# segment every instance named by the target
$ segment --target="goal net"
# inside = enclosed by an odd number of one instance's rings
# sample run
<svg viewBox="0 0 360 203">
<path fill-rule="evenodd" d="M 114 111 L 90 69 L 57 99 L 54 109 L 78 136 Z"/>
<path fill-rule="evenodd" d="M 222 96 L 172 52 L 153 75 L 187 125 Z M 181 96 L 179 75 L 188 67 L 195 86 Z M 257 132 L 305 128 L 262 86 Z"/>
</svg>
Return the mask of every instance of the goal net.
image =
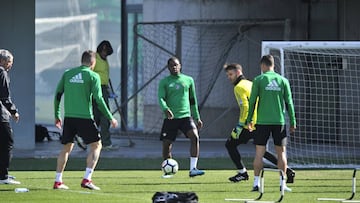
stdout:
<svg viewBox="0 0 360 203">
<path fill-rule="evenodd" d="M 295 134 L 290 136 L 287 151 L 290 165 L 296 165 L 306 167 L 343 168 L 360 167 L 360 113 L 360 42 L 264 42 L 262 44 L 262 54 L 272 54 L 275 58 L 275 70 L 289 79 L 291 85 L 297 120 L 298 125 Z"/>
<path fill-rule="evenodd" d="M 85 15 L 81 15 L 64 17 L 40 18 L 35 18 L 36 32 L 36 74 L 50 68 L 55 67 L 59 64 L 62 66 L 69 67 L 75 66 L 79 64 L 79 60 L 83 51 L 87 49 L 96 49 L 97 31 L 97 14 L 89 14 Z"/>
<path fill-rule="evenodd" d="M 197 20 L 151 23 L 140 23 L 135 28 L 135 33 L 138 39 L 139 49 L 138 64 L 142 75 L 138 78 L 143 82 L 139 88 L 142 92 L 136 92 L 136 98 L 140 105 L 132 105 L 132 100 L 129 101 L 129 110 L 132 111 L 132 108 L 138 108 L 138 114 L 132 118 L 140 118 L 144 133 L 149 134 L 155 134 L 157 139 L 160 132 L 163 118 L 163 114 L 160 110 L 158 103 L 157 94 L 158 86 L 160 79 L 170 74 L 166 67 L 167 60 L 172 56 L 178 56 L 182 65 L 182 72 L 193 77 L 195 81 L 198 102 L 202 119 L 206 125 L 201 131 L 205 136 L 202 138 L 220 138 L 225 139 L 224 134 L 227 136 L 237 121 L 239 111 L 233 95 L 233 88 L 227 79 L 223 71 L 223 65 L 228 62 L 244 62 L 251 56 L 245 50 L 251 48 L 259 50 L 261 41 L 257 37 L 260 32 L 266 32 L 271 38 L 283 39 L 286 25 L 285 20 Z M 251 39 L 259 43 L 249 43 L 249 36 L 256 36 Z M 251 52 L 258 57 L 258 52 Z M 128 67 L 131 70 L 135 67 Z M 254 31 L 253 27 L 257 27 Z"/>
<path fill-rule="evenodd" d="M 53 95 L 58 81 L 64 70 L 79 65 L 81 57 L 83 51 L 90 49 L 94 50 L 96 48 L 97 32 L 97 14 L 93 13 L 94 14 L 79 15 L 62 17 L 52 17 L 36 18 L 35 21 L 35 69 L 36 108 L 36 123 L 52 123 L 53 121 L 52 113 L 49 113 L 49 109 L 52 109 L 53 101 Z"/>
</svg>

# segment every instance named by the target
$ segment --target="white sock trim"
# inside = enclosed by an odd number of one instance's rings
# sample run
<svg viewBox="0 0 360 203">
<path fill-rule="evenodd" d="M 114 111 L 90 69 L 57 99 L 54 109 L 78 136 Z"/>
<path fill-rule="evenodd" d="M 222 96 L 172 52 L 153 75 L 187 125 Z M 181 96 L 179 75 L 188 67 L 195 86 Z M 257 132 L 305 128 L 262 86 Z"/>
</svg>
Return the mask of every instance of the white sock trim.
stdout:
<svg viewBox="0 0 360 203">
<path fill-rule="evenodd" d="M 253 185 L 254 187 L 257 186 L 259 187 L 260 185 L 260 180 L 259 176 L 254 176 L 254 181 Z"/>
<path fill-rule="evenodd" d="M 94 170 L 90 168 L 86 168 L 85 172 L 84 179 L 91 180 L 92 176 Z"/>
<path fill-rule="evenodd" d="M 55 180 L 57 182 L 63 182 L 62 179 L 62 175 L 64 174 L 60 173 L 56 173 Z"/>
<path fill-rule="evenodd" d="M 198 157 L 190 157 L 190 170 L 195 169 L 193 168 L 197 168 Z"/>
<path fill-rule="evenodd" d="M 241 169 L 237 172 L 242 173 L 243 173 L 247 172 L 246 168 L 242 168 L 244 169 Z"/>
</svg>

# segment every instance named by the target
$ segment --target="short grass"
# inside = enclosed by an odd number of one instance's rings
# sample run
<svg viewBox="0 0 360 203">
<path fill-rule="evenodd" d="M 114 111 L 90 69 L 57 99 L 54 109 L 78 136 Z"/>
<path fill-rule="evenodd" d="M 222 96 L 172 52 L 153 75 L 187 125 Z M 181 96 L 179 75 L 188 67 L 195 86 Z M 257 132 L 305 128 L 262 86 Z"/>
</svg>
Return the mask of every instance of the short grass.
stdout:
<svg viewBox="0 0 360 203">
<path fill-rule="evenodd" d="M 252 177 L 249 181 L 237 183 L 231 183 L 226 179 L 230 176 L 234 175 L 235 170 L 207 170 L 206 175 L 189 179 L 187 170 L 180 170 L 172 179 L 161 179 L 161 170 L 96 170 L 92 179 L 101 189 L 101 191 L 92 191 L 80 188 L 80 182 L 84 171 L 65 171 L 64 176 L 64 180 L 71 189 L 67 191 L 53 190 L 52 186 L 54 179 L 55 171 L 12 171 L 11 174 L 17 177 L 18 180 L 22 182 L 21 186 L 7 185 L 0 185 L 0 201 L 5 203 L 16 202 L 53 202 L 69 203 L 76 202 L 97 203 L 108 202 L 114 203 L 118 202 L 123 203 L 150 203 L 152 195 L 157 191 L 192 191 L 196 192 L 201 203 L 216 203 L 227 202 L 225 198 L 254 198 L 258 196 L 258 193 L 249 192 L 252 185 Z M 294 191 L 290 193 L 286 193 L 282 202 L 299 203 L 318 202 L 317 197 L 323 197 L 344 198 L 350 196 L 351 192 L 351 186 L 352 170 L 297 170 L 296 179 L 294 184 L 289 185 Z M 279 188 L 279 182 L 278 173 L 265 171 L 265 191 L 262 200 L 276 200 L 280 197 Z M 15 187 L 28 187 L 30 191 L 26 193 L 14 193 Z M 356 195 L 355 199 L 360 199 L 360 195 Z M 252 171 L 248 171 L 252 176 Z"/>
</svg>

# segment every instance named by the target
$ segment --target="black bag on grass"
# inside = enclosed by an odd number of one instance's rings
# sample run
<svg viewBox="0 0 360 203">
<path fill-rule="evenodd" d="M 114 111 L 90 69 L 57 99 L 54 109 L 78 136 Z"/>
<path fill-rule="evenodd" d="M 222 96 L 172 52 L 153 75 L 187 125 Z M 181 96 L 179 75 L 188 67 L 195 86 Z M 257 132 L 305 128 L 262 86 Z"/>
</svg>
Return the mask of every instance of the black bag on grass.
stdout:
<svg viewBox="0 0 360 203">
<path fill-rule="evenodd" d="M 152 196 L 153 203 L 198 203 L 198 196 L 193 192 L 157 192 Z"/>
<path fill-rule="evenodd" d="M 41 125 L 37 124 L 35 126 L 35 141 L 38 142 L 43 142 L 45 138 L 50 141 L 51 139 L 47 128 Z"/>
<path fill-rule="evenodd" d="M 40 124 L 36 124 L 35 127 L 35 141 L 38 142 L 42 142 L 46 140 L 48 141 L 59 140 L 60 140 L 61 136 L 61 133 L 56 131 L 50 131 L 44 126 Z"/>
</svg>

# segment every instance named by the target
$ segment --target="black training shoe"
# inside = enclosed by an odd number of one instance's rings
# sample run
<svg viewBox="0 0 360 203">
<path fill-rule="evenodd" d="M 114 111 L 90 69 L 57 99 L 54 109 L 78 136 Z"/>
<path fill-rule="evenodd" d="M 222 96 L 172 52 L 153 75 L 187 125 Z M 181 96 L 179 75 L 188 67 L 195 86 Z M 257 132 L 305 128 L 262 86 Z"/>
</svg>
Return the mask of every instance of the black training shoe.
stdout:
<svg viewBox="0 0 360 203">
<path fill-rule="evenodd" d="M 288 167 L 286 171 L 287 179 L 286 183 L 294 183 L 295 173 L 295 171 L 289 168 Z"/>
<path fill-rule="evenodd" d="M 251 192 L 255 192 L 259 191 L 259 187 L 258 186 L 254 186 L 251 191 Z"/>
<path fill-rule="evenodd" d="M 246 173 L 248 172 L 243 172 L 245 173 L 238 173 L 238 174 L 234 176 L 229 178 L 229 181 L 234 182 L 239 182 L 244 180 L 248 180 L 249 178 L 248 174 Z"/>
</svg>

